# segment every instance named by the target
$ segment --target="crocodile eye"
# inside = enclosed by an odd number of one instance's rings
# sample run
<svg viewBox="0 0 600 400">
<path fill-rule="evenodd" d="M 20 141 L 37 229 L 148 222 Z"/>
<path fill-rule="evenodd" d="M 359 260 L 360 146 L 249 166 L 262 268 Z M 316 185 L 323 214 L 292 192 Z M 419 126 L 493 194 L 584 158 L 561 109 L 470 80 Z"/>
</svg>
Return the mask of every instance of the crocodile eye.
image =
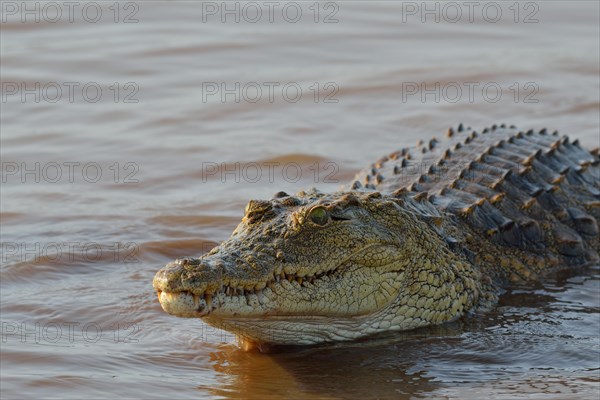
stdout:
<svg viewBox="0 0 600 400">
<path fill-rule="evenodd" d="M 317 225 L 322 226 L 326 225 L 329 220 L 329 216 L 326 210 L 322 207 L 315 207 L 309 212 L 308 217 L 310 221 Z"/>
</svg>

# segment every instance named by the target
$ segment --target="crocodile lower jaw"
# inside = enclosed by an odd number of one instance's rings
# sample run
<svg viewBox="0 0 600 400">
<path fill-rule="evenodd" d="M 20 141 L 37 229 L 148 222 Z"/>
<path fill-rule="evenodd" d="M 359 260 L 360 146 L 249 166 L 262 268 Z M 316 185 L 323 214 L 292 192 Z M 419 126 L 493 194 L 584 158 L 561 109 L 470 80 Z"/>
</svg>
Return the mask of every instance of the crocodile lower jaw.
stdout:
<svg viewBox="0 0 600 400">
<path fill-rule="evenodd" d="M 208 300 L 208 304 L 205 296 L 195 295 L 189 292 L 173 292 L 157 291 L 158 297 L 162 307 L 167 313 L 181 317 L 196 318 L 201 318 L 208 324 L 220 329 L 224 329 L 234 334 L 238 345 L 242 350 L 247 351 L 258 349 L 263 352 L 268 350 L 273 345 L 308 344 L 314 344 L 322 342 L 311 337 L 302 338 L 303 332 L 312 325 L 317 325 L 323 327 L 331 325 L 336 320 L 325 316 L 308 315 L 291 315 L 271 314 L 263 310 L 265 314 L 248 316 L 241 314 L 233 316 L 229 315 L 224 316 L 213 313 L 218 307 L 219 300 L 223 300 L 220 295 Z M 277 340 L 275 332 L 287 331 L 286 340 Z M 208 305 L 208 307 L 200 308 L 200 303 Z M 352 339 L 352 336 L 346 339 Z"/>
<path fill-rule="evenodd" d="M 287 314 L 278 312 L 269 305 L 268 298 L 274 295 L 269 287 L 263 290 L 254 292 L 247 292 L 243 295 L 229 295 L 223 292 L 199 295 L 186 291 L 172 292 L 157 290 L 157 295 L 163 310 L 172 315 L 189 318 L 203 318 L 210 317 L 216 319 L 242 320 L 246 321 L 267 319 L 278 320 L 312 319 L 327 318 L 326 316 L 314 315 L 309 312 L 305 313 L 299 312 Z"/>
<path fill-rule="evenodd" d="M 188 292 L 167 292 L 158 290 L 157 293 L 158 299 L 164 311 L 169 314 L 181 317 L 200 317 L 208 313 L 208 310 L 203 312 L 198 310 L 199 304 L 199 295 L 194 295 Z"/>
<path fill-rule="evenodd" d="M 201 318 L 212 314 L 216 310 L 227 306 L 242 307 L 239 311 L 248 311 L 252 303 L 253 316 L 260 316 L 264 310 L 261 307 L 264 300 L 264 294 L 255 292 L 242 295 L 228 295 L 223 292 L 212 294 L 204 294 L 200 295 L 186 291 L 172 292 L 157 290 L 157 295 L 163 310 L 172 315 L 180 317 L 195 318 Z M 261 301 L 258 300 L 260 295 Z"/>
</svg>

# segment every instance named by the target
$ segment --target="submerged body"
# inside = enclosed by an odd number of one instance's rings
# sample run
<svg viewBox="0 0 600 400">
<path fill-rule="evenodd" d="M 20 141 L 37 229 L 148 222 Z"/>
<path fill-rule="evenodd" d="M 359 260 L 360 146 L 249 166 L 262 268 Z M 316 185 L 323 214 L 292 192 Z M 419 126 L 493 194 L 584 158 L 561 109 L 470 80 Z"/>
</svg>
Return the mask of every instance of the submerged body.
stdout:
<svg viewBox="0 0 600 400">
<path fill-rule="evenodd" d="M 235 333 L 244 349 L 269 344 L 312 344 L 330 341 L 350 340 L 379 332 L 408 329 L 452 321 L 467 313 L 494 306 L 500 291 L 514 281 L 529 281 L 562 267 L 574 267 L 598 263 L 600 248 L 598 225 L 600 218 L 600 159 L 597 150 L 590 153 L 568 139 L 545 130 L 522 132 L 512 127 L 494 126 L 479 133 L 461 126 L 440 138 L 392 153 L 358 175 L 357 180 L 340 192 L 329 194 L 312 191 L 291 196 L 280 191 L 270 201 L 249 201 L 243 220 L 227 241 L 199 258 L 183 258 L 170 263 L 156 274 L 153 283 L 164 311 L 180 317 L 199 317 L 209 324 Z"/>
</svg>

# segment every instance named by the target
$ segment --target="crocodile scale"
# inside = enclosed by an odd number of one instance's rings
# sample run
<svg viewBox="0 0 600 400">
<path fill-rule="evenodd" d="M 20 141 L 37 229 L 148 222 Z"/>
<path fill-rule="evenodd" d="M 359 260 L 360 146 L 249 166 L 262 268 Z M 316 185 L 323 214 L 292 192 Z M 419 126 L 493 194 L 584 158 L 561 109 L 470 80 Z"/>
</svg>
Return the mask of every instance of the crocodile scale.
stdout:
<svg viewBox="0 0 600 400">
<path fill-rule="evenodd" d="M 362 188 L 398 195 L 408 195 L 416 199 L 426 199 L 441 211 L 453 214 L 466 222 L 476 231 L 502 245 L 528 249 L 538 253 L 557 251 L 567 265 L 580 264 L 597 260 L 599 251 L 598 224 L 600 217 L 600 160 L 597 149 L 590 153 L 579 146 L 579 142 L 546 130 L 521 132 L 513 126 L 495 125 L 477 132 L 460 124 L 457 129 L 450 128 L 442 139 L 434 138 L 427 142 L 419 142 L 415 148 L 404 148 L 380 159 L 369 168 L 361 172 L 349 188 L 354 190 Z"/>
</svg>

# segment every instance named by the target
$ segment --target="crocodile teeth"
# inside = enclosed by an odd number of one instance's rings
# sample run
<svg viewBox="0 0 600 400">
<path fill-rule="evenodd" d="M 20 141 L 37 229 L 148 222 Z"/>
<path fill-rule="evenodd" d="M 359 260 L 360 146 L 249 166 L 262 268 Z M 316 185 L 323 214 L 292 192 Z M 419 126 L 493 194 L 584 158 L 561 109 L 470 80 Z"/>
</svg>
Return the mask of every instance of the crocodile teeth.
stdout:
<svg viewBox="0 0 600 400">
<path fill-rule="evenodd" d="M 260 294 L 260 300 L 264 299 L 262 292 L 265 288 L 273 289 L 275 284 L 281 285 L 290 283 L 298 286 L 296 287 L 308 287 L 315 284 L 316 281 L 320 280 L 329 281 L 329 277 L 336 274 L 337 270 L 333 269 L 316 274 L 299 276 L 295 274 L 287 274 L 282 271 L 274 273 L 272 278 L 266 282 L 262 282 L 252 287 L 246 287 L 242 288 L 229 286 L 229 282 L 221 287 L 218 293 L 223 296 L 229 296 L 240 297 L 248 302 L 248 296 Z M 206 302 L 206 308 L 215 307 L 226 299 L 222 298 L 213 306 L 212 301 L 212 294 L 206 294 L 199 299 L 193 298 L 197 308 L 200 305 L 204 306 L 202 299 Z"/>
<path fill-rule="evenodd" d="M 257 297 L 260 304 L 264 304 L 265 297 L 263 291 L 260 291 L 257 293 Z"/>
</svg>

